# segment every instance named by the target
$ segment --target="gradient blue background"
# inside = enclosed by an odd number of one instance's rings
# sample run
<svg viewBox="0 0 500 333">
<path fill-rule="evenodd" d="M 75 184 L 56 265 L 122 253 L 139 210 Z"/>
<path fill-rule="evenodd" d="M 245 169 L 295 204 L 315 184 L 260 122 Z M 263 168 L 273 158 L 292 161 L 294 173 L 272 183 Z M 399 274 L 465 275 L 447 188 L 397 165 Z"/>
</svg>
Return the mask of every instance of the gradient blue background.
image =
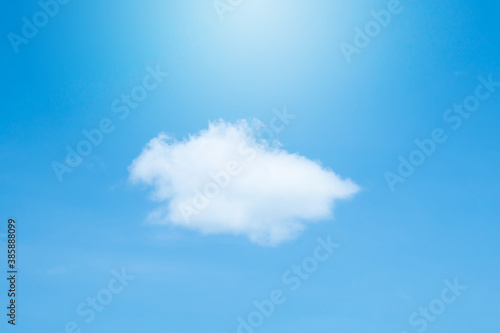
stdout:
<svg viewBox="0 0 500 333">
<path fill-rule="evenodd" d="M 405 10 L 348 65 L 338 45 L 353 40 L 354 28 L 371 20 L 370 11 L 386 8 L 387 1 L 350 1 L 246 0 L 221 22 L 210 0 L 182 1 L 71 1 L 16 55 L 6 37 L 2 38 L 2 111 L 0 115 L 0 209 L 2 221 L 13 215 L 18 221 L 20 267 L 17 332 L 62 332 L 67 321 L 84 322 L 75 313 L 76 306 L 108 284 L 112 269 L 125 267 L 137 277 L 90 325 L 82 324 L 82 332 L 236 332 L 237 316 L 246 316 L 253 308 L 252 301 L 266 298 L 274 288 L 284 288 L 281 273 L 313 252 L 316 237 L 331 234 L 343 247 L 294 293 L 257 332 L 288 333 L 317 332 L 416 332 L 408 323 L 408 316 L 440 295 L 444 279 L 457 278 L 469 288 L 428 328 L 428 332 L 496 332 L 500 329 L 499 202 L 500 130 L 499 91 L 454 132 L 441 118 L 445 110 L 475 91 L 478 75 L 500 77 L 500 5 L 494 1 L 402 1 Z M 143 220 L 154 206 L 145 189 L 129 185 L 127 167 L 151 138 L 164 131 L 181 138 L 206 127 L 209 120 L 257 117 L 265 123 L 273 117 L 272 109 L 285 106 L 297 117 L 279 137 L 285 149 L 318 160 L 336 172 L 357 182 L 364 190 L 352 200 L 336 204 L 335 220 L 313 225 L 296 240 L 274 248 L 258 247 L 243 237 L 202 235 L 180 229 L 145 225 Z M 413 140 L 428 138 L 434 127 L 446 128 L 450 138 L 393 193 L 386 184 L 383 172 L 396 170 L 400 153 L 406 157 L 415 147 Z M 66 144 L 74 147 L 83 137 L 81 130 L 95 128 L 103 117 L 112 118 L 117 128 L 60 184 L 51 168 L 52 161 L 64 161 Z M 160 65 L 171 75 L 123 122 L 110 109 L 113 100 L 142 82 L 146 67 Z M 3 3 L 1 34 L 20 33 L 22 16 L 31 17 L 39 8 L 35 0 Z M 2 309 L 2 329 L 8 326 Z M 1 245 L 5 249 L 5 226 Z"/>
</svg>

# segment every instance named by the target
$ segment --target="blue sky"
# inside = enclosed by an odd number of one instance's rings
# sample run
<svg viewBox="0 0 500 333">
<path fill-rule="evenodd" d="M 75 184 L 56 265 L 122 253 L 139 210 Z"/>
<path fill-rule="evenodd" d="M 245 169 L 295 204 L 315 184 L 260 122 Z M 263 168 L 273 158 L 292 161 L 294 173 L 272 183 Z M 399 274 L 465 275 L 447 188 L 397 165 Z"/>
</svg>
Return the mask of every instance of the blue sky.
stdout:
<svg viewBox="0 0 500 333">
<path fill-rule="evenodd" d="M 484 80 L 500 81 L 500 46 L 499 5 L 492 1 L 401 1 L 398 13 L 349 62 L 339 45 L 354 44 L 356 27 L 363 29 L 374 19 L 370 11 L 387 10 L 389 1 L 245 1 L 219 16 L 211 0 L 167 3 L 158 1 L 84 2 L 73 0 L 64 5 L 38 29 L 37 35 L 14 47 L 8 37 L 11 32 L 22 37 L 23 17 L 30 19 L 41 9 L 37 1 L 6 3 L 2 15 L 3 110 L 0 123 L 0 209 L 4 222 L 13 215 L 18 222 L 19 260 L 18 332 L 64 332 L 68 322 L 75 322 L 81 332 L 238 332 L 239 316 L 245 320 L 256 310 L 253 302 L 269 299 L 273 290 L 282 290 L 286 299 L 254 332 L 490 332 L 498 331 L 499 295 L 499 193 L 500 135 L 498 130 L 500 87 L 483 85 Z M 181 226 L 150 224 L 146 218 L 160 203 L 151 200 L 151 187 L 131 183 L 129 168 L 149 141 L 164 132 L 180 140 L 207 128 L 209 122 L 221 119 L 230 123 L 257 118 L 266 125 L 283 107 L 296 116 L 277 138 L 288 153 L 297 153 L 356 183 L 362 189 L 349 200 L 335 201 L 334 217 L 313 221 L 297 237 L 276 246 L 260 246 L 241 234 L 205 234 Z M 52 163 L 65 163 L 67 146 L 74 148 L 86 138 L 81 131 L 99 128 L 104 118 L 112 128 L 72 172 L 58 179 Z M 340 246 L 293 292 L 282 276 L 294 265 L 303 263 L 328 236 Z M 107 288 L 122 268 L 135 277 L 87 324 L 76 308 Z M 166 73 L 126 117 L 112 108 L 113 102 L 142 84 L 151 69 Z M 437 128 L 446 136 L 408 177 L 399 175 L 400 157 L 420 156 L 415 140 L 428 142 Z M 430 321 L 418 313 L 419 324 L 410 324 L 410 316 L 442 299 L 443 290 L 456 279 L 467 288 Z M 483 98 L 455 130 L 450 117 L 454 104 L 473 101 L 480 85 Z M 404 179 L 391 188 L 386 179 L 387 171 Z M 5 230 L 0 230 L 2 247 L 6 248 Z"/>
</svg>

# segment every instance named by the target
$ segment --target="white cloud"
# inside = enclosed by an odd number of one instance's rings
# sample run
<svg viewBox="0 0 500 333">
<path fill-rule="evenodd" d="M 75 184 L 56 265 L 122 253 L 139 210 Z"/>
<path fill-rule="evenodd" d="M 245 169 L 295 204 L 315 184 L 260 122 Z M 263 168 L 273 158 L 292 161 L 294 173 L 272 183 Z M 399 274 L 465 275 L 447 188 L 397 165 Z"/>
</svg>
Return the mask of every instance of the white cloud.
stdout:
<svg viewBox="0 0 500 333">
<path fill-rule="evenodd" d="M 334 200 L 350 198 L 360 188 L 348 179 L 344 180 L 330 170 L 324 168 L 319 163 L 270 145 L 258 140 L 259 130 L 243 120 L 233 124 L 221 120 L 210 124 L 208 129 L 204 130 L 184 141 L 176 141 L 163 133 L 151 140 L 129 168 L 131 180 L 135 183 L 145 183 L 153 188 L 153 198 L 161 205 L 148 216 L 152 222 L 170 224 L 196 230 L 205 234 L 227 233 L 245 235 L 253 242 L 263 245 L 275 245 L 294 238 L 304 229 L 306 224 L 331 217 Z"/>
</svg>

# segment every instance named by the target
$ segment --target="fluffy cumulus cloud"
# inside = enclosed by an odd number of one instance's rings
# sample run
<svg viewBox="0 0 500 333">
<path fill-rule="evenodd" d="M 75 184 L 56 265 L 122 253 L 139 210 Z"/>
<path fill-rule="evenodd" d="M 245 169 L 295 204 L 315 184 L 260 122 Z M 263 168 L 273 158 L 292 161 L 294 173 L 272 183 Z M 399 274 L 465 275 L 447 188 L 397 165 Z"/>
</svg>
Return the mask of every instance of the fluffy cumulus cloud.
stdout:
<svg viewBox="0 0 500 333">
<path fill-rule="evenodd" d="M 343 179 L 317 162 L 296 154 L 292 154 L 259 138 L 259 128 L 244 121 L 229 123 L 222 120 L 209 124 L 209 128 L 178 142 L 163 133 L 151 140 L 129 168 L 131 182 L 145 184 L 152 188 L 152 198 L 160 204 L 148 217 L 152 222 L 169 224 L 196 230 L 205 234 L 227 233 L 248 236 L 250 240 L 261 245 L 275 245 L 294 238 L 305 228 L 306 224 L 332 217 L 334 200 L 349 198 L 360 189 L 350 179 Z"/>
</svg>

